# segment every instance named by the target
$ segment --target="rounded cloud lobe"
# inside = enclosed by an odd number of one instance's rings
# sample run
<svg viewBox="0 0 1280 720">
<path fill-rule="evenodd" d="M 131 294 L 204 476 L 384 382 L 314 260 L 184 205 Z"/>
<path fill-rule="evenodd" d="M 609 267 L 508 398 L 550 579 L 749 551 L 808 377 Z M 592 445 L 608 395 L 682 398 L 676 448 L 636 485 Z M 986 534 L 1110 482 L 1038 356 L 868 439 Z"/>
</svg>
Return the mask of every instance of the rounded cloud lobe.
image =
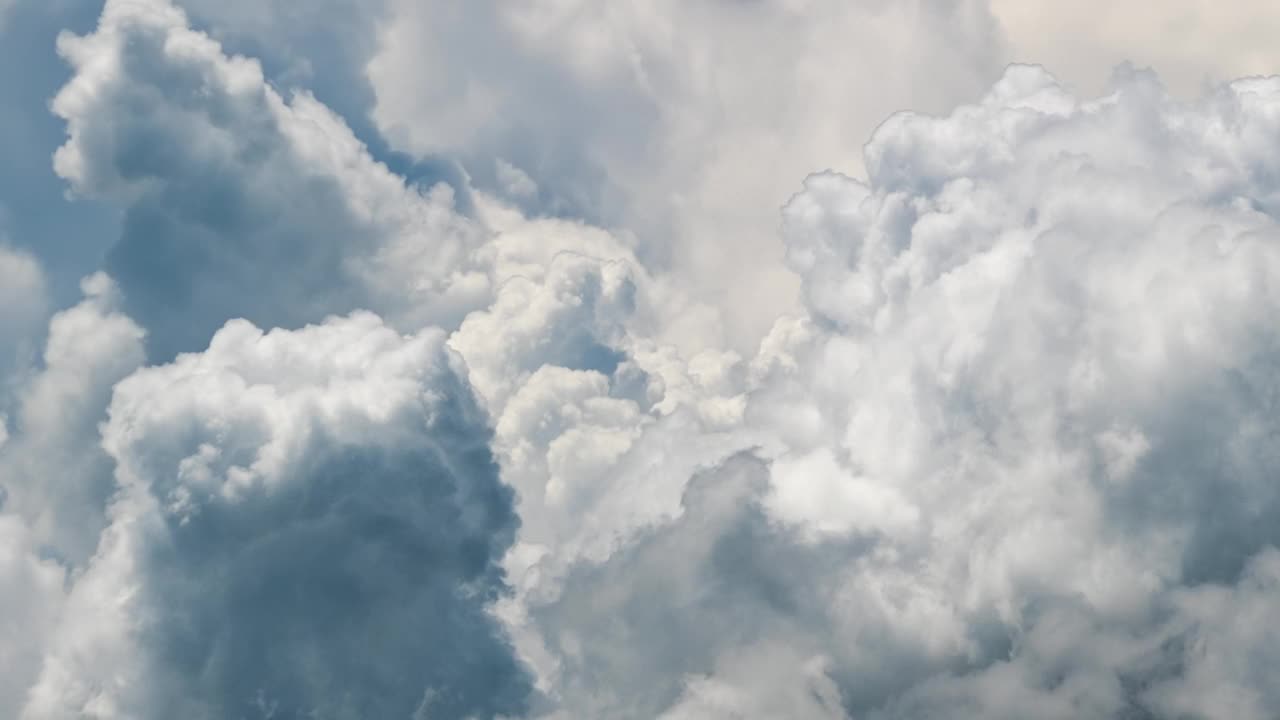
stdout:
<svg viewBox="0 0 1280 720">
<path fill-rule="evenodd" d="M 156 358 L 199 349 L 226 318 L 243 317 L 266 326 L 296 326 L 355 308 L 373 309 L 410 328 L 429 322 L 455 323 L 486 296 L 486 278 L 472 269 L 470 254 L 484 240 L 483 232 L 454 211 L 454 192 L 444 184 L 428 190 L 411 185 L 374 160 L 341 119 L 307 93 L 299 91 L 286 101 L 266 81 L 256 60 L 224 54 L 217 41 L 188 27 L 185 15 L 166 2 L 109 2 L 95 32 L 83 37 L 62 35 L 59 51 L 78 72 L 52 102 L 53 111 L 68 122 L 68 142 L 55 154 L 54 168 L 78 193 L 124 206 L 123 234 L 107 254 L 106 267 L 123 289 L 128 312 L 147 327 Z"/>
<path fill-rule="evenodd" d="M 438 330 L 404 338 L 367 313 L 297 330 L 264 332 L 241 320 L 217 332 L 205 353 L 180 356 L 173 364 L 143 369 L 117 385 L 102 436 L 120 487 L 99 550 L 69 595 L 66 614 L 24 717 L 416 717 L 512 714 L 524 707 L 528 682 L 486 606 L 505 591 L 499 562 L 517 527 L 510 490 L 500 483 L 488 447 L 489 431 Z"/>
<path fill-rule="evenodd" d="M 941 44 L 903 67 L 950 65 L 948 98 L 971 97 L 993 61 L 985 4 L 780 2 L 595 10 L 572 1 L 470 6 L 445 17 L 437 5 L 378 4 L 383 48 L 368 70 L 381 129 L 416 150 L 453 154 L 478 176 L 425 188 L 397 173 L 362 141 L 369 119 L 344 119 L 304 90 L 282 96 L 257 61 L 230 54 L 167 0 L 108 0 L 96 31 L 58 43 L 75 74 L 51 105 L 69 131 L 54 166 L 75 193 L 123 210 L 122 234 L 76 306 L 45 319 L 39 266 L 0 247 L 0 263 L 16 280 L 0 335 L 23 338 L 0 409 L 0 587 L 0 676 L 0 712 L 29 720 L 61 718 L 950 718 L 1267 718 L 1276 706 L 1280 491 L 1276 482 L 1280 171 L 1268 149 L 1280 132 L 1280 79 L 1240 79 L 1189 101 L 1172 99 L 1152 73 L 1121 67 L 1102 98 L 1078 99 L 1038 66 L 1013 66 L 979 98 L 939 116 L 905 111 L 883 121 L 863 150 L 864 180 L 827 170 L 809 176 L 777 217 L 762 200 L 824 165 L 845 166 L 843 135 L 871 127 L 856 97 L 877 82 L 860 74 L 848 94 L 831 85 L 866 47 L 830 42 L 845 27 L 886 45 L 896 33 Z M 785 28 L 759 62 L 803 55 L 797 73 L 778 71 L 745 88 L 717 68 L 774 32 Z M 433 44 L 443 64 L 405 75 L 414 39 L 453 28 L 509 46 Z M 197 18 L 251 17 L 269 27 L 281 8 L 195 4 Z M 616 132 L 589 121 L 595 102 L 625 114 Z M 743 274 L 728 273 L 723 249 L 742 237 Z M 895 101 L 926 107 L 924 85 L 890 92 Z M 817 134 L 792 154 L 778 131 Z M 549 77 L 573 80 L 546 98 L 535 97 Z M 732 315 L 766 335 L 717 327 Z M 704 302 L 717 283 L 735 283 L 734 294 Z M 449 75 L 458 58 L 476 61 L 470 75 Z M 714 26 L 700 46 L 687 30 Z M 796 304 L 772 302 L 798 287 Z"/>
</svg>

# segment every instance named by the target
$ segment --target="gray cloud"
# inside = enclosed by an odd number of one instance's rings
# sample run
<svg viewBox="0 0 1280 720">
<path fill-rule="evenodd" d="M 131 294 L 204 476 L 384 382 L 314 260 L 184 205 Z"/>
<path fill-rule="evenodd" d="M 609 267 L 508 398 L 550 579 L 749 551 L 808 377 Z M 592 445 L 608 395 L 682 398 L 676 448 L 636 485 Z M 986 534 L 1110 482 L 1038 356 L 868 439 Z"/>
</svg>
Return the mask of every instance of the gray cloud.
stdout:
<svg viewBox="0 0 1280 720">
<path fill-rule="evenodd" d="M 68 140 L 55 157 L 55 167 L 77 192 L 121 205 L 125 211 L 121 237 L 107 255 L 106 267 L 123 289 L 127 311 L 148 329 L 155 357 L 165 359 L 180 351 L 197 349 L 226 318 L 244 317 L 268 326 L 294 326 L 357 307 L 376 309 L 411 327 L 431 320 L 454 324 L 485 295 L 487 280 L 469 270 L 469 254 L 484 238 L 483 232 L 453 211 L 453 192 L 445 186 L 429 190 L 411 186 L 375 161 L 340 119 L 305 92 L 284 101 L 265 81 L 256 61 L 226 56 L 214 40 L 188 28 L 185 16 L 166 2 L 108 3 L 97 31 L 84 37 L 62 36 L 59 49 L 78 72 L 52 103 L 54 111 L 68 121 Z"/>
<path fill-rule="evenodd" d="M 1269 717 L 1276 613 L 1275 308 L 1280 299 L 1273 79 L 1238 80 L 1191 102 L 1171 100 L 1153 74 L 1122 66 L 1102 99 L 1080 100 L 1039 67 L 1014 66 L 980 99 L 946 112 L 948 101 L 975 95 L 1002 52 L 985 3 L 768 2 L 596 7 L 574 2 L 483 3 L 447 13 L 437 4 L 326 2 L 315 17 L 293 17 L 288 3 L 184 3 L 195 23 L 166 0 L 111 0 L 96 30 L 59 41 L 73 77 L 52 104 L 69 132 L 54 166 L 76 194 L 122 210 L 122 231 L 100 274 L 86 282 L 86 302 L 54 317 L 43 360 L 14 374 L 0 434 L 0 581 L 25 588 L 1 596 L 0 710 L 36 718 L 270 717 L 1093 718 Z M 27 252 L 0 252 L 19 310 L 0 309 L 0 340 L 41 334 L 44 280 Z M 822 167 L 784 207 L 779 249 L 773 209 L 803 172 Z M 892 105 L 926 109 L 890 116 L 856 159 L 857 144 Z M 891 63 L 888 76 L 856 72 L 870 58 Z M 431 167 L 459 158 L 473 177 Z M 426 164 L 395 157 L 382 133 Z M 156 366 L 140 370 L 145 329 Z"/>
<path fill-rule="evenodd" d="M 68 582 L 87 565 L 106 521 L 106 506 L 113 490 L 110 459 L 98 444 L 97 424 L 105 419 L 112 386 L 142 363 L 141 329 L 117 312 L 113 285 L 100 273 L 82 282 L 85 299 L 76 306 L 53 315 L 46 332 L 27 334 L 28 340 L 44 336 L 44 351 L 38 362 L 22 366 L 9 378 L 14 396 L 0 404 L 0 542 L 0 670 L 0 716 L 19 717 L 28 691 L 39 675 L 48 643 L 60 624 Z M 12 293 L 9 313 L 20 312 L 34 298 L 24 297 L 34 264 L 30 257 L 0 255 L 12 264 L 5 269 Z M 12 322 L 5 330 L 9 338 L 20 338 Z M 17 327 L 38 319 L 42 312 Z"/>
<path fill-rule="evenodd" d="M 741 454 L 696 475 L 687 486 L 679 518 L 644 531 L 602 563 L 579 565 L 567 575 L 556 599 L 531 610 L 560 664 L 556 671 L 562 704 L 556 717 L 865 717 L 927 677 L 986 664 L 1008 652 L 1011 638 L 974 616 L 967 649 L 936 657 L 931 639 L 896 621 L 883 593 L 895 591 L 866 575 L 887 550 L 865 535 L 811 542 L 798 527 L 778 523 L 764 507 L 770 484 L 770 466 L 750 454 Z M 910 581 L 901 577 L 898 593 L 909 592 Z"/>
<path fill-rule="evenodd" d="M 403 338 L 366 313 L 291 332 L 264 333 L 240 320 L 217 332 L 208 351 L 135 373 L 117 386 L 102 436 L 121 488 L 97 554 L 73 590 L 25 718 L 489 717 L 520 712 L 529 691 L 525 675 L 486 606 L 505 591 L 498 563 L 517 526 L 510 490 L 501 484 L 487 446 L 489 431 L 438 330 Z"/>
</svg>

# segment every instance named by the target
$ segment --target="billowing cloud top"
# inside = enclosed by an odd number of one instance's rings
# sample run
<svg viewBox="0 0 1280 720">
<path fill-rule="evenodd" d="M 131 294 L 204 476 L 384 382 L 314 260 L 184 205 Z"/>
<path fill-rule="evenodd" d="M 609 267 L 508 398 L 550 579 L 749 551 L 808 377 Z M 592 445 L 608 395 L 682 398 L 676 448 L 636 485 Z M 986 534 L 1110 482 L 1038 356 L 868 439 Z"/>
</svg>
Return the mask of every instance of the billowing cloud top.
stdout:
<svg viewBox="0 0 1280 720">
<path fill-rule="evenodd" d="M 327 0 L 307 12 L 276 1 L 108 0 L 91 8 L 17 0 L 0 4 L 0 37 L 43 38 L 47 55 L 14 98 L 44 86 L 49 104 L 0 116 L 17 160 L 0 182 L 0 716 L 24 720 L 593 718 L 898 720 L 944 718 L 1271 719 L 1280 703 L 1280 492 L 1277 468 L 1280 282 L 1280 78 L 1227 76 L 1259 67 L 1244 49 L 1210 65 L 1152 41 L 1145 28 L 1083 38 L 1089 58 L 1034 39 L 1045 17 L 1073 28 L 1077 12 L 992 1 L 549 2 L 469 3 Z M 1040 51 L 1077 87 L 1082 68 L 1115 67 L 1083 93 L 1032 61 Z M 85 233 L 76 241 L 41 237 L 53 227 Z M 1168 13 L 1194 18 L 1196 3 L 1170 3 Z"/>
<path fill-rule="evenodd" d="M 524 674 L 484 605 L 505 592 L 499 562 L 517 527 L 510 490 L 499 481 L 483 419 L 439 330 L 403 338 L 371 314 L 359 314 L 296 330 L 264 332 L 240 319 L 216 332 L 207 351 L 139 371 L 116 385 L 102 432 L 102 446 L 114 462 L 117 486 L 97 552 L 75 584 L 24 714 L 28 717 L 398 717 L 510 713 L 522 709 L 529 689 Z"/>
</svg>

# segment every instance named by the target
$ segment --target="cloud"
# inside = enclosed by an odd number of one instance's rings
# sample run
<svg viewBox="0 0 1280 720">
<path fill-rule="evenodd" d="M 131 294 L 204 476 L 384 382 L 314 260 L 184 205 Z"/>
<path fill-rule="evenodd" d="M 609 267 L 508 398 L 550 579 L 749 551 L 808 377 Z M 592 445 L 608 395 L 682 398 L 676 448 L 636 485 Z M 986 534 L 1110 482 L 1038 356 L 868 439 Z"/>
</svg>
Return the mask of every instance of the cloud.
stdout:
<svg viewBox="0 0 1280 720">
<path fill-rule="evenodd" d="M 1274 79 L 1236 81 L 1191 104 L 1173 101 L 1149 72 L 1121 72 L 1107 95 L 1093 102 L 1074 99 L 1040 68 L 1015 65 L 981 101 L 937 118 L 908 112 L 886 120 L 866 148 L 869 184 L 831 173 L 814 175 L 783 212 L 788 261 L 801 276 L 814 330 L 794 343 L 799 369 L 753 396 L 747 417 L 778 427 L 782 440 L 766 505 L 786 523 L 847 537 L 872 537 L 884 553 L 863 569 L 858 586 L 878 586 L 909 573 L 890 632 L 917 627 L 907 608 L 942 598 L 931 614 L 932 660 L 967 657 L 976 668 L 920 673 L 918 687 L 879 707 L 883 717 L 1023 717 L 1178 716 L 1164 698 L 1196 683 L 1198 656 L 1187 638 L 1211 630 L 1184 610 L 1184 597 L 1206 592 L 1248 602 L 1251 568 L 1280 540 L 1273 528 L 1280 497 L 1267 479 L 1273 460 L 1272 381 L 1278 362 L 1269 319 L 1277 303 L 1276 186 L 1262 147 L 1275 125 L 1268 108 L 1280 87 Z M 983 627 L 1008 642 L 1009 654 L 970 655 L 969 640 Z M 1223 681 L 1247 696 L 1264 690 L 1248 673 Z M 1244 663 L 1247 645 L 1218 646 L 1231 662 Z"/>
<path fill-rule="evenodd" d="M 297 330 L 264 332 L 241 320 L 220 329 L 204 353 L 180 355 L 174 363 L 140 370 L 117 385 L 102 434 L 120 488 L 97 554 L 74 589 L 23 718 L 293 717 L 489 717 L 521 711 L 528 689 L 524 674 L 485 606 L 505 591 L 499 561 L 517 527 L 510 490 L 500 483 L 488 447 L 489 431 L 439 330 L 403 337 L 366 312 Z"/>
<path fill-rule="evenodd" d="M 488 279 L 472 266 L 470 254 L 486 239 L 483 231 L 455 212 L 455 193 L 446 185 L 420 190 L 375 161 L 338 116 L 303 91 L 286 100 L 265 83 L 259 63 L 243 57 L 228 57 L 209 36 L 189 29 L 184 14 L 163 0 L 108 2 L 96 32 L 82 37 L 62 35 L 59 50 L 77 72 L 54 100 L 52 110 L 67 121 L 68 141 L 55 155 L 55 167 L 77 193 L 116 203 L 125 209 L 122 236 L 107 255 L 106 267 L 122 288 L 128 313 L 148 329 L 157 358 L 198 348 L 225 319 L 241 316 L 265 325 L 293 327 L 356 307 L 380 311 L 407 329 L 431 322 L 454 323 L 486 297 Z"/>
<path fill-rule="evenodd" d="M 1225 9 L 1204 0 L 1178 0 L 1152 7 L 1099 2 L 1064 4 L 1044 0 L 1014 0 L 883 3 L 810 1 L 613 3 L 606 7 L 574 0 L 542 0 L 514 5 L 473 2 L 464 10 L 419 2 L 391 2 L 368 71 L 376 96 L 373 119 L 394 146 L 423 156 L 455 153 L 483 187 L 504 186 L 493 157 L 531 177 L 539 189 L 539 206 L 629 228 L 641 236 L 646 255 L 721 313 L 728 342 L 740 353 L 750 353 L 777 315 L 796 311 L 794 277 L 784 271 L 776 240 L 777 212 L 803 175 L 828 168 L 855 177 L 863 177 L 861 145 L 883 119 L 895 111 L 945 112 L 981 93 L 1010 61 L 1042 63 L 1090 96 L 1101 90 L 1114 67 L 1126 62 L 1155 66 L 1181 96 L 1193 97 L 1205 82 L 1273 71 L 1276 62 L 1268 41 L 1278 13 L 1255 0 Z"/>
<path fill-rule="evenodd" d="M 7 498 L 5 509 L 23 518 L 36 546 L 73 567 L 81 567 L 91 556 L 105 522 L 106 505 L 114 489 L 110 461 L 98 444 L 98 425 L 105 417 L 113 386 L 143 363 L 143 330 L 118 310 L 119 298 L 114 284 L 102 273 L 83 280 L 84 301 L 54 315 L 49 324 L 42 362 L 32 373 L 20 375 L 14 410 L 8 422 L 9 441 L 0 444 L 0 484 Z"/>
<path fill-rule="evenodd" d="M 17 717 L 29 687 L 38 674 L 46 641 L 57 621 L 64 596 L 65 571 L 54 560 L 41 557 L 35 540 L 22 519 L 0 506 L 0 586 L 5 590 L 0 596 L 0 712 L 9 717 Z"/>
<path fill-rule="evenodd" d="M 559 717 L 863 717 L 928 675 L 961 668 L 1003 648 L 980 635 L 956 638 L 939 637 L 945 594 L 909 597 L 915 580 L 907 573 L 866 578 L 884 550 L 862 537 L 847 536 L 812 542 L 800 528 L 776 521 L 764 504 L 771 482 L 769 464 L 750 454 L 740 454 L 697 473 L 686 487 L 679 515 L 637 534 L 603 562 L 579 564 L 567 574 L 553 599 L 533 602 L 530 610 L 557 662 L 554 673 Z M 975 657 L 938 655 L 951 640 L 966 644 Z"/>
<path fill-rule="evenodd" d="M 106 505 L 113 488 L 109 459 L 98 445 L 97 424 L 104 419 L 112 385 L 142 363 L 141 330 L 116 310 L 114 288 L 105 276 L 95 275 L 83 280 L 84 301 L 53 316 L 45 333 L 29 330 L 25 342 L 45 337 L 42 361 L 33 368 L 23 367 L 11 377 L 15 396 L 3 406 L 10 416 L 0 418 L 0 588 L 0 714 L 7 717 L 17 717 L 41 668 L 44 652 L 60 621 L 68 581 L 87 564 L 105 522 Z M 10 313 L 42 309 L 43 298 L 30 296 L 41 286 L 38 268 L 29 256 L 15 253 L 0 258 L 10 262 L 4 275 L 12 280 Z M 29 325 L 44 313 L 27 316 L 20 325 Z M 20 336 L 10 334 L 17 348 Z"/>
<path fill-rule="evenodd" d="M 375 122 L 396 147 L 421 154 L 455 152 L 480 183 L 500 184 L 491 171 L 494 156 L 529 175 L 543 194 L 540 205 L 635 231 L 647 263 L 667 271 L 697 299 L 719 309 L 727 341 L 738 353 L 750 353 L 775 317 L 795 308 L 796 279 L 783 269 L 776 239 L 777 211 L 805 174 L 827 166 L 858 173 L 861 144 L 883 117 L 905 107 L 938 112 L 981 91 L 1000 71 L 1000 36 L 983 2 L 954 2 L 624 2 L 601 6 L 588 2 L 537 1 L 513 5 L 479 1 L 461 9 L 439 3 L 393 2 L 368 72 L 376 93 Z"/>
<path fill-rule="evenodd" d="M 723 459 L 740 445 L 734 429 L 741 418 L 743 400 L 733 379 L 742 363 L 733 354 L 704 351 L 685 361 L 680 345 L 697 347 L 696 338 L 707 325 L 706 315 L 677 290 L 651 277 L 622 239 L 586 224 L 546 218 L 529 219 L 495 199 L 477 193 L 477 218 L 496 233 L 483 253 L 497 277 L 504 277 L 489 308 L 472 313 L 449 338 L 449 346 L 459 352 L 494 428 L 493 448 L 505 481 L 516 491 L 521 527 L 505 563 L 517 592 L 498 606 L 523 656 L 536 667 L 540 680 L 547 681 L 550 660 L 537 627 L 528 618 L 528 600 L 554 595 L 566 571 L 581 558 L 603 558 L 643 529 L 676 513 L 684 484 L 694 468 Z"/>
<path fill-rule="evenodd" d="M 703 423 L 680 413 L 682 406 L 712 401 L 699 415 L 732 416 L 742 404 L 706 396 L 731 391 L 721 380 L 727 360 L 706 354 L 691 378 L 671 341 L 697 347 L 709 322 L 677 289 L 650 278 L 626 239 L 579 222 L 527 217 L 502 201 L 475 192 L 471 218 L 450 207 L 447 187 L 423 194 L 369 158 L 364 148 L 325 107 L 303 95 L 286 104 L 272 92 L 254 62 L 228 56 L 206 36 L 187 29 L 184 16 L 164 2 L 110 4 L 95 34 L 63 40 L 63 52 L 78 72 L 54 105 L 68 121 L 69 140 L 56 159 L 60 172 L 82 193 L 92 193 L 126 209 L 126 218 L 158 214 L 175 221 L 158 232 L 134 232 L 130 223 L 106 264 L 119 278 L 127 307 L 160 343 L 152 345 L 152 358 L 191 346 L 211 323 L 235 316 L 290 327 L 331 308 L 365 304 L 392 309 L 390 323 L 403 331 L 432 320 L 457 329 L 448 342 L 467 360 L 466 374 L 502 436 L 494 445 L 529 525 L 512 557 L 550 556 L 542 569 L 551 582 L 578 553 L 604 553 L 615 539 L 672 510 L 692 464 L 727 453 L 724 438 L 705 440 L 706 449 L 675 448 L 678 468 L 660 494 L 643 483 L 647 448 L 669 445 Z M 187 678 L 135 682 L 162 695 L 86 697 L 74 690 L 95 669 L 74 667 L 69 679 L 47 672 L 39 713 L 103 702 L 142 713 L 170 707 Z M 124 566 L 155 564 L 145 575 L 171 576 L 185 556 L 140 560 L 123 551 L 78 585 L 72 608 L 97 603 Z M 155 672 L 158 642 L 125 632 L 99 641 L 101 654 L 117 653 L 141 678 Z M 461 281 L 476 310 L 465 318 L 439 314 L 421 273 L 455 280 L 460 266 L 471 270 Z M 529 410 L 547 403 L 579 403 L 538 438 L 526 438 Z M 244 699 L 240 676 L 226 675 L 223 686 L 189 690 L 210 707 Z M 672 416 L 646 443 L 633 444 L 643 415 Z M 544 592 L 516 559 L 505 564 L 520 573 L 522 591 Z M 109 626 L 148 616 L 151 605 L 125 608 Z M 164 141 L 168 150 L 149 161 L 131 154 Z M 463 700 L 436 699 L 436 711 L 452 717 Z M 204 462 L 198 448 L 187 448 L 178 470 Z M 231 606 L 210 612 L 209 623 L 235 621 Z M 130 545 L 129 538 L 114 540 L 123 521 L 116 519 L 103 542 Z M 572 517 L 590 511 L 596 519 L 572 530 Z M 126 115 L 114 108 L 139 102 L 144 110 Z M 595 481 L 602 472 L 619 476 L 612 487 Z M 192 416 L 217 415 L 216 408 L 198 406 Z M 312 333 L 297 336 L 300 347 L 316 344 Z M 237 397 L 239 385 L 209 392 Z M 406 213 L 413 222 L 385 230 Z M 184 504 L 187 499 L 167 496 L 155 502 Z M 67 638 L 66 656 L 83 652 Z M 547 463 L 523 462 L 548 451 Z M 80 629 L 73 611 L 65 627 Z M 278 210 L 298 206 L 296 217 Z M 163 295 L 176 288 L 185 299 Z M 145 63 L 130 57 L 151 52 Z M 59 658 L 52 667 L 76 663 Z M 166 465 L 155 476 L 174 474 Z"/>
<path fill-rule="evenodd" d="M 1276 595 L 1280 590 L 1280 552 L 1273 546 L 1260 552 L 1248 562 L 1235 587 L 1207 585 L 1179 593 L 1176 599 L 1179 620 L 1185 628 L 1180 638 L 1185 647 L 1184 668 L 1181 677 L 1157 683 L 1152 692 L 1156 707 L 1168 715 L 1226 716 L 1244 718 L 1264 718 L 1272 712 L 1280 698 L 1267 673 L 1280 659 L 1276 657 Z"/>
<path fill-rule="evenodd" d="M 338 0 L 293 24 L 288 5 L 185 2 L 195 22 L 165 0 L 109 0 L 96 30 L 58 44 L 74 75 L 52 104 L 69 131 L 54 166 L 75 193 L 122 210 L 122 232 L 79 305 L 54 316 L 43 361 L 17 378 L 0 430 L 2 580 L 25 588 L 7 596 L 0 713 L 25 702 L 25 717 L 815 717 L 822 718 L 1263 716 L 1278 701 L 1260 668 L 1270 667 L 1280 494 L 1274 486 L 1277 256 L 1276 79 L 1245 79 L 1175 102 L 1153 74 L 1122 66 L 1100 99 L 1081 100 L 1040 67 L 1014 66 L 988 88 L 1006 51 L 984 3 L 718 2 L 600 7 L 577 2 L 354 5 Z M 0 253 L 20 300 L 39 297 L 39 265 L 20 252 Z M 44 304 L 0 317 L 4 337 L 39 334 Z M 428 163 L 458 161 L 467 171 L 433 175 L 390 152 L 379 133 Z"/>
<path fill-rule="evenodd" d="M 690 481 L 678 520 L 641 534 L 599 566 L 582 566 L 570 573 L 557 600 L 532 610 L 559 662 L 560 717 L 686 717 L 697 708 L 708 717 L 729 717 L 734 705 L 747 705 L 753 713 L 772 706 L 780 716 L 842 717 L 838 696 L 825 672 L 821 637 L 824 575 L 813 561 L 820 560 L 770 523 L 755 500 L 767 484 L 767 468 L 757 460 L 742 455 Z"/>
</svg>

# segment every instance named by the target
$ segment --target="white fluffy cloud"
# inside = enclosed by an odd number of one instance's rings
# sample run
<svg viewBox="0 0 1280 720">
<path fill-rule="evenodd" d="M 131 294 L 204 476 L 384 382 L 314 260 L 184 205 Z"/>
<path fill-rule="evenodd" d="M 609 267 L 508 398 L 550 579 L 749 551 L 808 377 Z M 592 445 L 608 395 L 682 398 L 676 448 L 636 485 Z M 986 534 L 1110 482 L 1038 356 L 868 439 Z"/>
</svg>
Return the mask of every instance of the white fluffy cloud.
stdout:
<svg viewBox="0 0 1280 720">
<path fill-rule="evenodd" d="M 1113 67 L 1126 62 L 1155 66 L 1182 96 L 1195 96 L 1206 82 L 1273 71 L 1280 61 L 1269 41 L 1280 13 L 1261 0 L 1224 6 L 1204 0 L 1159 3 L 1029 0 L 918 2 L 771 0 L 763 2 L 623 2 L 604 5 L 577 0 L 533 0 L 517 3 L 472 2 L 464 9 L 423 2 L 391 2 L 368 73 L 376 93 L 375 120 L 393 144 L 420 154 L 458 153 L 493 186 L 505 183 L 489 166 L 491 155 L 533 177 L 547 206 L 581 212 L 636 230 L 668 271 L 721 312 L 727 340 L 740 352 L 750 351 L 776 315 L 794 309 L 795 279 L 782 269 L 775 235 L 777 211 L 805 174 L 828 168 L 860 178 L 863 172 L 861 145 L 883 119 L 899 109 L 938 113 L 979 94 L 1009 61 L 1042 62 L 1090 95 L 1102 88 Z"/>
<path fill-rule="evenodd" d="M 64 595 L 65 570 L 52 559 L 40 557 L 38 544 L 22 519 L 0 507 L 0 586 L 5 590 L 0 596 L 0 713 L 16 718 L 23 705 L 27 692 L 38 673 L 48 638 L 57 622 Z"/>
<path fill-rule="evenodd" d="M 377 96 L 374 119 L 393 142 L 419 153 L 495 154 L 527 173 L 548 193 L 547 205 L 583 211 L 638 232 L 649 254 L 701 299 L 719 308 L 728 341 L 740 352 L 750 351 L 778 314 L 794 307 L 795 280 L 782 266 L 776 238 L 777 210 L 805 174 L 827 166 L 857 173 L 862 142 L 886 114 L 905 107 L 938 111 L 975 94 L 998 74 L 999 34 L 981 2 L 722 2 L 624 2 L 605 5 L 575 0 L 541 0 L 517 3 L 394 3 L 369 71 Z"/>
<path fill-rule="evenodd" d="M 737 441 L 758 443 L 763 460 L 735 459 L 691 482 L 679 508 L 527 595 L 518 619 L 542 638 L 534 655 L 561 716 L 701 716 L 962 717 L 1265 717 L 1271 698 L 1268 642 L 1241 629 L 1270 622 L 1279 491 L 1274 482 L 1276 335 L 1270 321 L 1280 300 L 1280 229 L 1273 217 L 1277 188 L 1265 148 L 1275 134 L 1280 85 L 1274 80 L 1240 80 L 1190 104 L 1170 100 L 1151 74 L 1121 75 L 1107 97 L 1084 102 L 1063 91 L 1045 70 L 1014 66 L 981 101 L 940 117 L 904 113 L 885 122 L 867 148 L 868 184 L 830 172 L 813 176 L 783 212 L 788 264 L 803 278 L 807 317 L 780 323 L 746 373 L 746 407 Z M 564 399 L 521 415 L 551 419 L 568 410 L 597 424 L 609 407 L 580 404 Z M 603 377 L 543 374 L 546 386 L 605 388 Z M 510 435 L 536 441 L 547 421 Z"/>
<path fill-rule="evenodd" d="M 738 444 L 760 444 L 770 466 L 737 460 L 690 486 L 679 509 L 670 504 L 688 470 L 652 444 L 669 424 L 634 396 L 612 399 L 602 373 L 544 368 L 530 375 L 498 428 L 514 481 L 556 456 L 560 418 L 572 416 L 589 442 L 577 456 L 606 458 L 578 482 L 603 484 L 602 497 L 630 500 L 629 467 L 641 453 L 652 493 L 667 493 L 666 509 L 645 514 L 650 531 L 615 521 L 613 549 L 556 570 L 582 549 L 572 543 L 525 547 L 522 607 L 508 615 L 560 714 L 912 717 L 1111 717 L 1264 716 L 1270 685 L 1252 669 L 1268 662 L 1265 646 L 1213 617 L 1266 618 L 1277 493 L 1269 482 L 1274 337 L 1265 323 L 1275 304 L 1274 190 L 1264 148 L 1272 134 L 1275 81 L 1241 81 L 1189 106 L 1169 100 L 1150 75 L 1121 76 L 1109 97 L 1085 103 L 1064 92 L 1041 69 L 1012 68 L 983 101 L 940 118 L 905 114 L 887 122 L 867 149 L 870 185 L 833 174 L 813 176 L 783 214 L 788 261 L 803 279 L 808 318 L 782 321 L 732 387 L 749 392 Z M 677 432 L 677 448 L 708 442 L 706 418 Z M 559 526 L 589 526 L 609 504 L 597 503 Z"/>
<path fill-rule="evenodd" d="M 117 311 L 114 288 L 105 276 L 95 275 L 81 283 L 87 298 L 79 305 L 55 315 L 49 324 L 43 360 L 35 369 L 17 376 L 18 390 L 0 440 L 0 578 L 0 692 L 0 716 L 17 717 L 39 672 L 48 641 L 59 624 L 68 578 L 84 567 L 105 524 L 105 509 L 112 489 L 110 461 L 98 445 L 97 424 L 104 419 L 112 385 L 141 364 L 140 329 Z M 23 289 L 23 273 L 13 272 L 15 291 Z M 31 268 L 28 260 L 18 264 L 16 270 Z"/>
<path fill-rule="evenodd" d="M 46 347 L 41 360 L 18 348 L 0 434 L 0 588 L 0 678 L 0 713 L 25 718 L 718 718 L 1265 718 L 1273 706 L 1280 490 L 1273 481 L 1280 272 L 1280 173 L 1268 149 L 1280 130 L 1280 80 L 1246 78 L 1189 101 L 1171 99 L 1154 75 L 1122 67 L 1099 99 L 1084 99 L 1037 66 L 998 67 L 1027 46 L 1006 3 L 792 1 L 667 3 L 325 3 L 303 19 L 287 4 L 108 0 L 96 30 L 59 40 L 72 77 L 51 105 L 69 131 L 53 165 L 76 195 L 120 210 L 123 230 L 78 305 L 55 315 L 45 334 L 41 268 L 24 253 L 0 250 L 0 337 Z M 1070 75 L 1137 41 L 1105 39 Z"/>
<path fill-rule="evenodd" d="M 52 316 L 41 365 L 25 376 L 8 423 L 8 441 L 0 444 L 0 484 L 7 496 L 6 509 L 24 518 L 38 545 L 74 566 L 80 566 L 92 553 L 104 523 L 105 506 L 113 489 L 110 464 L 98 444 L 98 424 L 104 420 L 113 385 L 143 364 L 143 330 L 118 311 L 119 297 L 113 282 L 101 273 L 83 281 L 84 302 Z"/>
</svg>

